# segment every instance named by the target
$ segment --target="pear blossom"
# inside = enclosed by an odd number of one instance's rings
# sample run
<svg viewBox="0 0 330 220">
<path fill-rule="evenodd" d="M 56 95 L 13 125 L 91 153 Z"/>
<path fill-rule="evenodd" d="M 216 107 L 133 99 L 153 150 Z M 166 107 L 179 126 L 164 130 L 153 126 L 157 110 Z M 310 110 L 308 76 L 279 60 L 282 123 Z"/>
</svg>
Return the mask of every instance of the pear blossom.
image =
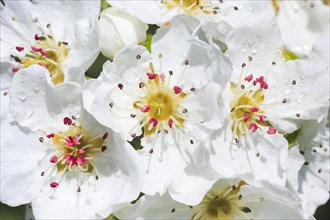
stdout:
<svg viewBox="0 0 330 220">
<path fill-rule="evenodd" d="M 48 70 L 38 65 L 33 65 L 17 72 L 14 76 L 10 89 L 10 110 L 12 121 L 8 120 L 1 124 L 1 151 L 1 202 L 11 206 L 16 206 L 28 203 L 32 203 L 33 215 L 38 219 L 54 218 L 59 219 L 103 219 L 122 205 L 135 199 L 141 191 L 143 180 L 143 174 L 139 157 L 132 147 L 111 130 L 100 125 L 95 119 L 82 109 L 81 86 L 84 81 L 83 71 L 79 69 L 71 69 L 68 73 L 68 81 L 54 87 Z M 105 202 L 104 198 L 108 198 Z"/>
<path fill-rule="evenodd" d="M 114 55 L 121 49 L 131 43 L 139 44 L 145 42 L 146 38 L 146 32 L 149 26 L 147 25 L 137 18 L 122 10 L 117 8 L 110 8 L 112 7 L 106 9 L 101 12 L 99 21 L 100 33 L 100 37 L 101 53 L 108 58 L 113 59 Z"/>
<path fill-rule="evenodd" d="M 216 182 L 211 189 L 207 192 L 202 200 L 196 205 L 182 204 L 172 199 L 167 192 L 162 196 L 158 195 L 152 196 L 144 196 L 137 201 L 137 203 L 121 210 L 114 214 L 121 219 L 210 219 L 304 219 L 302 207 L 298 199 L 285 187 L 267 182 L 249 183 L 237 178 L 235 179 L 222 179 Z"/>
<path fill-rule="evenodd" d="M 48 69 L 54 84 L 59 84 L 66 80 L 66 75 L 68 70 L 73 67 L 81 67 L 86 71 L 96 58 L 99 52 L 97 16 L 100 9 L 100 1 L 43 1 L 35 0 L 31 1 L 25 0 L 23 1 L 7 1 L 3 4 L 0 4 L 1 16 L 1 63 L 10 63 L 14 73 L 33 64 L 37 64 Z"/>
<path fill-rule="evenodd" d="M 311 120 L 318 121 L 323 120 L 325 116 L 323 112 L 327 109 L 329 96 L 328 87 L 329 80 L 326 67 L 315 61 L 300 60 L 284 62 L 282 56 L 283 46 L 281 42 L 280 33 L 275 18 L 265 10 L 253 17 L 227 35 L 228 49 L 226 53 L 233 64 L 233 74 L 221 97 L 227 115 L 225 127 L 212 135 L 212 150 L 210 160 L 213 168 L 218 172 L 230 177 L 233 173 L 237 175 L 252 172 L 257 180 L 264 179 L 278 184 L 285 185 L 287 177 L 288 144 L 285 136 L 299 129 L 305 120 Z M 225 164 L 232 164 L 231 169 L 225 169 Z M 321 86 L 325 88 L 321 91 L 317 88 Z"/>
<path fill-rule="evenodd" d="M 171 20 L 171 25 L 160 28 L 153 38 L 153 42 L 151 47 L 152 53 L 147 52 L 146 48 L 135 45 L 130 45 L 119 52 L 115 57 L 112 63 L 108 62 L 104 64 L 102 75 L 96 80 L 90 80 L 87 84 L 84 91 L 84 106 L 101 124 L 121 133 L 122 137 L 129 141 L 142 135 L 141 144 L 144 149 L 137 151 L 145 157 L 146 182 L 142 192 L 148 194 L 165 193 L 166 189 L 171 186 L 171 193 L 180 195 L 179 188 L 173 187 L 174 182 L 179 182 L 180 177 L 189 164 L 204 165 L 204 156 L 206 152 L 203 143 L 208 141 L 208 132 L 221 126 L 222 121 L 217 96 L 221 91 L 231 72 L 231 67 L 229 62 L 216 45 L 210 39 L 206 42 L 197 39 L 194 32 L 198 26 L 198 21 L 188 16 L 179 16 Z M 204 181 L 192 170 L 188 177 L 194 176 L 202 182 Z M 211 176 L 214 174 L 199 170 L 199 175 Z M 210 177 L 205 184 L 212 184 L 214 180 Z"/>
</svg>

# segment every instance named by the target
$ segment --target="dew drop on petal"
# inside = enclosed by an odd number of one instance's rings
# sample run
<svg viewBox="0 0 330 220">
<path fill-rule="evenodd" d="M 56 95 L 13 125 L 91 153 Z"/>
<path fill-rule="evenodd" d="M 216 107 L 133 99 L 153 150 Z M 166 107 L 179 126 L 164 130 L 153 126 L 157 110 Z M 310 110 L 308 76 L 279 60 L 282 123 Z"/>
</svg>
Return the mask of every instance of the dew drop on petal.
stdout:
<svg viewBox="0 0 330 220">
<path fill-rule="evenodd" d="M 285 95 L 287 95 L 291 94 L 291 89 L 286 89 L 284 92 Z"/>
<path fill-rule="evenodd" d="M 26 99 L 26 93 L 23 91 L 19 91 L 17 94 L 17 98 L 22 101 L 24 102 Z"/>
</svg>

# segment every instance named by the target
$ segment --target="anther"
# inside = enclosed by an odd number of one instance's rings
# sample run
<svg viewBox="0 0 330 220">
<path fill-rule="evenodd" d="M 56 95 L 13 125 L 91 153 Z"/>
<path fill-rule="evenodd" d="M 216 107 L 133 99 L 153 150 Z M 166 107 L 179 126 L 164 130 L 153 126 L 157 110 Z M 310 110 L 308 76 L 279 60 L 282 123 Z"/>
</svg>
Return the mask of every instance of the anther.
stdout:
<svg viewBox="0 0 330 220">
<path fill-rule="evenodd" d="M 174 90 L 175 94 L 178 94 L 182 92 L 182 88 L 178 86 L 174 86 Z"/>
<path fill-rule="evenodd" d="M 149 80 L 152 80 L 156 78 L 157 76 L 157 74 L 153 73 L 146 73 L 147 76 Z"/>
<path fill-rule="evenodd" d="M 245 89 L 245 86 L 243 85 L 241 85 L 241 89 Z"/>
<path fill-rule="evenodd" d="M 169 75 L 173 75 L 173 71 L 169 71 Z"/>
<path fill-rule="evenodd" d="M 259 118 L 261 124 L 264 124 L 265 122 L 265 116 L 264 115 L 260 115 Z"/>
<path fill-rule="evenodd" d="M 174 207 L 171 211 L 171 213 L 174 213 L 175 212 L 175 208 Z"/>
<path fill-rule="evenodd" d="M 150 155 L 151 154 L 153 153 L 153 149 L 152 147 L 149 151 Z"/>
<path fill-rule="evenodd" d="M 299 117 L 300 117 L 300 114 L 298 113 L 294 116 Z"/>
<path fill-rule="evenodd" d="M 53 188 L 56 188 L 59 184 L 55 182 L 53 182 L 49 185 Z"/>
<path fill-rule="evenodd" d="M 153 127 L 156 127 L 158 123 L 158 120 L 155 118 L 150 118 L 149 121 L 150 125 L 151 123 Z"/>
<path fill-rule="evenodd" d="M 270 126 L 267 132 L 267 134 L 271 134 L 269 135 L 274 134 L 275 134 L 277 130 L 276 129 L 276 128 Z"/>
<path fill-rule="evenodd" d="M 283 99 L 282 102 L 282 103 L 286 103 L 287 101 L 287 99 Z"/>
<path fill-rule="evenodd" d="M 258 128 L 259 127 L 255 124 L 257 123 L 251 123 L 249 126 L 249 130 L 252 130 L 250 131 L 255 132 Z"/>
<path fill-rule="evenodd" d="M 51 26 L 51 24 L 47 24 L 46 27 L 49 29 Z"/>
<path fill-rule="evenodd" d="M 248 56 L 248 61 L 251 62 L 252 61 L 252 57 L 250 56 Z"/>
<path fill-rule="evenodd" d="M 121 91 L 123 88 L 123 84 L 119 83 L 118 86 L 118 87 Z"/>
<path fill-rule="evenodd" d="M 231 110 L 232 113 L 235 109 L 234 106 Z"/>
<path fill-rule="evenodd" d="M 40 142 L 43 142 L 44 140 L 43 136 L 42 138 L 41 136 L 39 139 Z"/>
<path fill-rule="evenodd" d="M 190 140 L 190 144 L 194 144 L 194 141 L 192 140 Z"/>
<path fill-rule="evenodd" d="M 244 62 L 242 65 L 242 68 L 245 68 L 246 66 L 246 64 Z"/>
<path fill-rule="evenodd" d="M 169 127 L 172 128 L 173 124 L 173 120 L 171 119 L 169 119 L 168 122 Z"/>
<path fill-rule="evenodd" d="M 139 88 L 142 88 L 146 85 L 142 82 L 139 83 Z"/>
<path fill-rule="evenodd" d="M 304 164 L 306 166 L 310 163 L 307 161 L 305 161 Z"/>
<path fill-rule="evenodd" d="M 24 50 L 24 47 L 16 46 L 16 50 L 20 52 Z"/>
<path fill-rule="evenodd" d="M 19 71 L 19 68 L 15 67 L 11 69 L 13 70 L 12 71 L 15 73 Z"/>
<path fill-rule="evenodd" d="M 248 109 L 252 112 L 258 112 L 259 110 L 259 108 L 257 107 L 252 107 Z"/>
<path fill-rule="evenodd" d="M 185 65 L 188 65 L 189 63 L 188 59 L 187 61 L 186 59 L 184 62 Z"/>
<path fill-rule="evenodd" d="M 137 116 L 134 114 L 130 114 L 131 119 L 132 118 L 135 118 Z"/>
<path fill-rule="evenodd" d="M 319 168 L 318 173 L 321 173 L 322 171 L 322 169 L 320 169 Z"/>
<path fill-rule="evenodd" d="M 253 75 L 251 74 L 243 79 L 248 82 L 249 82 L 253 79 Z"/>
<path fill-rule="evenodd" d="M 195 88 L 191 88 L 190 91 L 194 92 L 195 90 Z"/>
<path fill-rule="evenodd" d="M 276 65 L 276 62 L 274 61 L 272 61 L 272 65 Z"/>
<path fill-rule="evenodd" d="M 138 61 L 141 57 L 141 55 L 137 55 L 136 58 Z"/>
<path fill-rule="evenodd" d="M 264 200 L 263 196 L 262 198 L 261 196 L 259 199 L 260 202 L 263 202 Z"/>
<path fill-rule="evenodd" d="M 232 185 L 232 190 L 236 190 L 236 186 L 234 185 Z"/>
<path fill-rule="evenodd" d="M 103 152 L 108 148 L 106 146 L 102 146 L 101 148 L 101 152 Z"/>
<path fill-rule="evenodd" d="M 213 14 L 216 15 L 217 13 L 217 11 L 215 10 L 213 10 Z"/>
<path fill-rule="evenodd" d="M 54 137 L 54 133 L 53 133 L 46 135 L 47 139 L 48 137 L 49 139 Z"/>
<path fill-rule="evenodd" d="M 113 103 L 109 103 L 110 108 L 113 108 L 114 104 Z"/>
<path fill-rule="evenodd" d="M 132 133 L 131 136 L 133 138 L 137 137 L 136 136 L 136 133 Z"/>
<path fill-rule="evenodd" d="M 238 143 L 239 143 L 239 139 L 237 138 L 235 138 L 235 142 Z"/>
<path fill-rule="evenodd" d="M 234 10 L 236 10 L 237 12 L 238 8 L 237 5 L 236 7 L 235 5 Z"/>
<path fill-rule="evenodd" d="M 106 139 L 108 136 L 108 132 L 105 132 L 102 137 L 104 139 Z"/>
<path fill-rule="evenodd" d="M 163 81 L 165 78 L 165 74 L 163 72 L 161 75 L 160 73 L 160 77 Z"/>
<path fill-rule="evenodd" d="M 70 117 L 66 117 L 63 119 L 64 125 L 71 125 L 72 123 L 72 119 L 68 118 Z"/>
<path fill-rule="evenodd" d="M 187 113 L 188 111 L 185 107 L 182 112 L 183 113 Z"/>
<path fill-rule="evenodd" d="M 54 156 L 51 157 L 50 160 L 51 163 L 56 163 L 58 161 L 58 157 L 54 155 Z"/>
<path fill-rule="evenodd" d="M 293 80 L 292 83 L 292 85 L 296 85 L 296 80 Z"/>
<path fill-rule="evenodd" d="M 242 195 L 239 195 L 238 198 L 238 200 L 241 200 L 242 199 Z"/>
<path fill-rule="evenodd" d="M 77 192 L 81 192 L 81 190 L 80 185 L 79 187 L 78 185 Z"/>
<path fill-rule="evenodd" d="M 260 157 L 260 153 L 259 152 L 255 154 L 256 157 Z"/>
<path fill-rule="evenodd" d="M 44 176 L 45 172 L 43 172 L 45 171 L 41 172 L 41 176 Z"/>
<path fill-rule="evenodd" d="M 245 113 L 244 116 L 244 122 L 247 122 L 249 119 L 250 115 L 247 113 Z"/>
<path fill-rule="evenodd" d="M 99 179 L 98 175 L 95 175 L 95 179 L 98 180 Z"/>
<path fill-rule="evenodd" d="M 141 108 L 140 107 L 141 112 L 146 113 L 150 110 L 150 106 L 145 106 Z"/>
</svg>

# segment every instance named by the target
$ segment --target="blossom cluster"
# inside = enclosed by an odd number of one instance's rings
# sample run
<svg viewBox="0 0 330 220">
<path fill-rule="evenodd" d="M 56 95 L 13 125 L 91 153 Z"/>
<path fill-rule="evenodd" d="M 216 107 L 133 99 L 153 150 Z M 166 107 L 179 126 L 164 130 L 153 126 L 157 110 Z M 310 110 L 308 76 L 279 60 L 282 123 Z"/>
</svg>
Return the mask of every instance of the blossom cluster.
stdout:
<svg viewBox="0 0 330 220">
<path fill-rule="evenodd" d="M 201 0 L 126 0 L 58 1 L 28 0 L 12 1 L 2 0 L 0 4 L 1 18 L 1 189 L 0 201 L 10 206 L 29 204 L 30 215 L 37 219 L 282 219 L 314 219 L 315 209 L 329 200 L 330 183 L 329 122 L 327 118 L 329 108 L 329 0 L 283 1 L 275 0 L 253 1 Z"/>
</svg>

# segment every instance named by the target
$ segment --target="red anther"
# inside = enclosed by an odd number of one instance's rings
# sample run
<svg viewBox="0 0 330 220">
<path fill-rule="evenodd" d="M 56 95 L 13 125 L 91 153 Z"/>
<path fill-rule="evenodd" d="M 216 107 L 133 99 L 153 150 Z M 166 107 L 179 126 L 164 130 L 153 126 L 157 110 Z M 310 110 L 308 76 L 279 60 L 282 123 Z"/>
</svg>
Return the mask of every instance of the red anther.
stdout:
<svg viewBox="0 0 330 220">
<path fill-rule="evenodd" d="M 258 128 L 259 127 L 255 124 L 257 123 L 251 123 L 249 126 L 249 130 L 252 130 L 250 131 L 255 132 Z"/>
<path fill-rule="evenodd" d="M 40 52 L 40 48 L 39 48 L 32 46 L 31 45 L 31 49 L 35 52 Z"/>
<path fill-rule="evenodd" d="M 37 64 L 43 67 L 46 68 L 48 67 L 43 63 L 39 63 Z"/>
<path fill-rule="evenodd" d="M 71 153 L 67 153 L 64 157 L 64 159 L 67 159 L 73 156 Z"/>
<path fill-rule="evenodd" d="M 19 71 L 20 69 L 16 67 L 15 67 L 11 69 L 13 70 L 12 71 L 15 73 Z"/>
<path fill-rule="evenodd" d="M 268 89 L 268 84 L 264 81 L 260 83 L 260 87 L 263 89 Z"/>
<path fill-rule="evenodd" d="M 160 73 L 160 77 L 163 81 L 165 78 L 165 74 L 163 72 L 161 75 Z"/>
<path fill-rule="evenodd" d="M 108 148 L 106 146 L 102 146 L 101 149 L 102 153 L 103 152 Z"/>
<path fill-rule="evenodd" d="M 65 139 L 66 143 L 65 141 L 65 145 L 70 147 L 75 146 L 79 146 L 80 144 L 79 135 L 75 136 L 77 137 L 72 137 L 70 136 L 66 138 Z"/>
<path fill-rule="evenodd" d="M 48 55 L 47 54 L 47 52 L 41 48 L 40 48 L 39 52 L 44 56 Z"/>
<path fill-rule="evenodd" d="M 46 135 L 47 139 L 48 137 L 49 139 L 54 137 L 54 133 L 53 133 Z"/>
<path fill-rule="evenodd" d="M 37 33 L 36 35 L 35 33 L 34 38 L 35 40 L 39 40 L 40 38 Z"/>
<path fill-rule="evenodd" d="M 249 82 L 253 79 L 253 75 L 251 74 L 243 79 L 248 82 Z"/>
<path fill-rule="evenodd" d="M 260 119 L 260 123 L 264 124 L 265 122 L 265 116 L 264 115 L 260 115 L 259 118 Z"/>
<path fill-rule="evenodd" d="M 173 120 L 171 119 L 169 119 L 168 122 L 169 127 L 172 128 L 173 124 Z"/>
<path fill-rule="evenodd" d="M 72 124 L 72 120 L 68 117 L 65 117 L 63 120 L 64 124 L 67 125 L 71 125 Z"/>
<path fill-rule="evenodd" d="M 24 47 L 16 46 L 16 50 L 20 52 L 24 50 Z"/>
<path fill-rule="evenodd" d="M 262 76 L 261 75 L 258 79 L 257 77 L 255 81 L 260 83 L 263 82 L 264 82 L 264 77 Z"/>
<path fill-rule="evenodd" d="M 75 163 L 75 157 L 74 156 L 70 154 L 69 156 L 67 153 L 66 157 L 67 156 L 66 160 L 66 164 L 69 166 L 76 164 Z"/>
<path fill-rule="evenodd" d="M 257 107 L 252 107 L 248 109 L 252 112 L 258 112 L 259 110 L 259 108 Z"/>
<path fill-rule="evenodd" d="M 87 159 L 83 156 L 76 158 L 74 163 L 79 166 L 83 165 L 87 163 Z"/>
<path fill-rule="evenodd" d="M 102 138 L 105 139 L 108 137 L 108 132 L 106 132 L 104 133 Z"/>
<path fill-rule="evenodd" d="M 150 110 L 150 106 L 145 106 L 140 109 L 141 111 L 141 112 L 145 113 L 149 111 Z"/>
<path fill-rule="evenodd" d="M 56 188 L 59 184 L 57 182 L 53 182 L 51 184 L 50 182 L 50 186 L 53 188 Z"/>
<path fill-rule="evenodd" d="M 250 115 L 247 113 L 245 113 L 244 116 L 244 122 L 247 122 L 249 119 Z"/>
<path fill-rule="evenodd" d="M 178 86 L 174 86 L 174 90 L 175 94 L 178 94 L 182 92 L 182 88 Z"/>
<path fill-rule="evenodd" d="M 275 134 L 277 130 L 276 129 L 276 128 L 270 126 L 267 132 L 267 134 L 271 134 L 269 135 L 274 134 Z"/>
<path fill-rule="evenodd" d="M 50 160 L 51 163 L 57 163 L 58 159 L 58 157 L 54 155 L 54 156 L 51 157 Z"/>
<path fill-rule="evenodd" d="M 253 82 L 254 87 L 257 83 L 257 81 L 255 79 Z"/>
<path fill-rule="evenodd" d="M 87 151 L 83 149 L 79 149 L 78 152 L 80 154 L 85 154 L 86 152 Z"/>
<path fill-rule="evenodd" d="M 157 76 L 157 74 L 153 73 L 146 73 L 146 75 L 147 75 L 149 80 L 152 80 L 156 78 Z"/>
<path fill-rule="evenodd" d="M 149 123 L 153 125 L 153 127 L 156 127 L 158 123 L 158 120 L 154 118 L 150 118 Z"/>
</svg>

